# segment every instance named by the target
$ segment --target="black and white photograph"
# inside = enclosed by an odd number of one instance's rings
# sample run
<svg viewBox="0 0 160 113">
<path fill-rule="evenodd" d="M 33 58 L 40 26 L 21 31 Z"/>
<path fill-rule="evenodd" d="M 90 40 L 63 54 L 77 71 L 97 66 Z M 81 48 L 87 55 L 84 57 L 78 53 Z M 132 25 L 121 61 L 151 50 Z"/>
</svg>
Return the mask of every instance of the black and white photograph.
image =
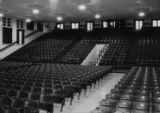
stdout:
<svg viewBox="0 0 160 113">
<path fill-rule="evenodd" d="M 0 0 L 0 113 L 160 113 L 160 0 Z"/>
</svg>

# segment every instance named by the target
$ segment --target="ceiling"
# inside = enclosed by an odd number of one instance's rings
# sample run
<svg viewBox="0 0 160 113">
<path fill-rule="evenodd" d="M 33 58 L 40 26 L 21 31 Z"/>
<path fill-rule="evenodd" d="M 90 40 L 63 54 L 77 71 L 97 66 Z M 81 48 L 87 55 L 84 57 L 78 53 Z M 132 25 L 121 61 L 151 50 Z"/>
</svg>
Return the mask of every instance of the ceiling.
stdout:
<svg viewBox="0 0 160 113">
<path fill-rule="evenodd" d="M 23 18 L 30 17 L 35 20 L 44 21 L 56 21 L 56 17 L 58 16 L 62 16 L 66 21 L 69 20 L 74 20 L 72 21 L 79 20 L 93 20 L 96 13 L 99 13 L 102 17 L 102 19 L 123 19 L 134 18 L 138 18 L 138 12 L 143 9 L 145 13 L 146 11 L 146 18 L 159 18 L 160 16 L 160 0 L 0 0 L 0 11 L 5 13 L 4 14 L 8 16 L 13 17 Z M 77 7 L 81 4 L 87 5 L 87 9 L 84 11 L 79 11 Z M 32 10 L 37 7 L 40 11 L 40 14 L 36 16 L 32 14 Z M 141 1 L 138 4 L 137 1 Z"/>
</svg>

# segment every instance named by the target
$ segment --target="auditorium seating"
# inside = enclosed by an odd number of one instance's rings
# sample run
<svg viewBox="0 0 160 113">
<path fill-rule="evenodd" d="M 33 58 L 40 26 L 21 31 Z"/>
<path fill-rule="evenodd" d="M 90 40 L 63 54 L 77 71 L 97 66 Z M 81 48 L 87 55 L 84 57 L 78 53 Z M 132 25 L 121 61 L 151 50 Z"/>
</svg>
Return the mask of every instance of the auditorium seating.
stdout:
<svg viewBox="0 0 160 113">
<path fill-rule="evenodd" d="M 45 35 L 42 37 L 39 38 L 41 39 L 38 39 L 25 47 L 24 47 L 18 51 L 11 55 L 7 58 L 6 57 L 7 61 L 16 61 L 14 60 L 18 61 L 37 62 L 53 62 L 56 57 L 62 52 L 71 44 L 73 40 L 71 39 L 57 39 L 59 38 L 55 39 L 56 38 L 52 36 L 52 35 Z"/>
<path fill-rule="evenodd" d="M 68 63 L 75 64 L 73 63 L 77 64 L 81 64 L 83 61 L 88 55 L 95 45 L 96 44 L 95 41 L 91 40 L 83 39 L 68 52 L 66 53 L 68 54 L 66 54 L 59 60 L 63 63 Z"/>
<path fill-rule="evenodd" d="M 159 83 L 160 83 L 159 79 L 159 75 L 160 71 L 159 68 L 151 67 L 134 67 L 117 83 L 119 84 L 115 85 L 114 89 L 112 89 L 110 93 L 105 96 L 107 97 L 100 102 L 100 106 L 97 109 L 102 113 L 113 113 L 118 112 L 129 113 L 159 113 L 160 111 L 160 105 L 159 101 L 160 93 Z"/>
<path fill-rule="evenodd" d="M 83 66 L 70 64 L 52 64 L 42 63 L 32 64 L 28 66 L 20 66 L 22 64 L 21 62 L 18 68 L 7 68 L 12 66 L 14 67 L 14 65 L 8 66 L 11 64 L 8 62 L 2 62 L 2 64 L 0 62 L 0 65 L 6 65 L 2 70 L 0 73 L 0 111 L 5 111 L 11 113 L 18 113 L 19 110 L 20 112 L 21 113 L 34 113 L 38 113 L 40 108 L 41 109 L 45 110 L 48 112 L 53 112 L 54 110 L 54 104 L 60 104 L 61 106 L 61 111 L 63 110 L 63 106 L 66 104 L 65 99 L 68 98 L 70 99 L 70 105 L 74 104 L 71 102 L 74 100 L 77 93 L 78 95 L 77 99 L 80 99 L 80 95 L 82 95 L 82 91 L 86 92 L 87 89 L 88 91 L 88 87 L 92 88 L 98 82 L 105 77 L 112 71 L 112 67 L 100 66 L 101 67 L 89 66 Z M 15 61 L 15 65 L 19 64 Z"/>
<path fill-rule="evenodd" d="M 160 40 L 158 39 L 159 35 L 158 31 L 154 32 L 148 32 L 153 30 L 152 29 L 148 31 L 149 30 L 143 29 L 144 30 L 138 32 L 130 30 L 113 30 L 115 29 L 108 31 L 104 31 L 104 33 L 102 34 L 95 34 L 78 31 L 78 34 L 81 34 L 76 36 L 77 32 L 73 33 L 75 35 L 71 35 L 72 31 L 69 32 L 57 31 L 59 33 L 49 33 L 39 38 L 35 41 L 6 58 L 5 61 L 37 62 L 51 62 L 56 63 L 77 64 L 81 64 L 83 61 L 88 55 L 96 44 L 109 44 L 109 48 L 108 49 L 105 53 L 100 62 L 100 65 L 111 65 L 115 67 L 141 66 L 146 66 L 144 65 L 153 66 L 159 66 L 160 62 L 160 55 L 159 44 Z M 155 31 L 154 28 L 153 31 Z"/>
<path fill-rule="evenodd" d="M 100 65 L 112 65 L 117 66 L 121 67 L 119 66 L 124 66 L 125 64 L 124 65 L 126 58 L 127 60 L 128 45 L 128 41 L 125 39 L 120 39 L 116 38 L 116 39 L 111 41 L 109 44 L 110 44 L 108 50 L 107 50 L 102 58 L 101 62 L 100 60 Z"/>
<path fill-rule="evenodd" d="M 146 65 L 155 66 L 157 65 L 157 67 L 160 63 L 160 46 L 159 42 L 160 42 L 159 38 L 149 36 L 147 37 L 140 37 L 140 40 L 138 46 L 139 44 L 138 49 L 137 60 L 137 64 L 144 66 Z"/>
</svg>

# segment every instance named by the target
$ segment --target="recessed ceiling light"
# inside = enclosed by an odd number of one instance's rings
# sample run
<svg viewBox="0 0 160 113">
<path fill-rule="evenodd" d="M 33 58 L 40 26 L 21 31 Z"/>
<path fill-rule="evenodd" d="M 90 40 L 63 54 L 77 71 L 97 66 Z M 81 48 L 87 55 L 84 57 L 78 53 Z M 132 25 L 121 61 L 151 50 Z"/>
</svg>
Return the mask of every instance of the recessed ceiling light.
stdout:
<svg viewBox="0 0 160 113">
<path fill-rule="evenodd" d="M 140 17 L 144 17 L 146 14 L 142 11 L 140 12 L 139 12 L 138 16 Z"/>
<path fill-rule="evenodd" d="M 94 19 L 100 19 L 101 17 L 101 15 L 100 14 L 96 14 L 94 17 L 96 18 Z"/>
<path fill-rule="evenodd" d="M 86 10 L 86 6 L 84 5 L 79 5 L 78 8 L 81 12 L 82 11 Z"/>
<path fill-rule="evenodd" d="M 2 13 L 0 13 L 0 17 L 3 17 L 5 15 Z"/>
<path fill-rule="evenodd" d="M 30 17 L 29 19 L 28 17 L 26 20 L 26 23 L 30 23 L 31 21 Z"/>
<path fill-rule="evenodd" d="M 40 13 L 39 9 L 33 9 L 32 12 L 33 14 L 38 15 Z"/>
<path fill-rule="evenodd" d="M 60 16 L 58 16 L 57 19 L 57 21 L 62 21 L 64 19 Z"/>
<path fill-rule="evenodd" d="M 141 4 L 142 2 L 142 0 L 137 0 L 137 4 Z"/>
</svg>

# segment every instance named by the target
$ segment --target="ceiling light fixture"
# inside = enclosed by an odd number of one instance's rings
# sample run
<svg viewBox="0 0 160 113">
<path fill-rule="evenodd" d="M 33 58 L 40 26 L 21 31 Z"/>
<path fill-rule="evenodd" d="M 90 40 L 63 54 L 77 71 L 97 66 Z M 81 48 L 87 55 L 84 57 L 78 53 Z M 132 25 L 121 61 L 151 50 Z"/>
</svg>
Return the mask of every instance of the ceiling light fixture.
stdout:
<svg viewBox="0 0 160 113">
<path fill-rule="evenodd" d="M 4 17 L 4 14 L 2 13 L 0 13 L 0 17 Z"/>
<path fill-rule="evenodd" d="M 142 11 L 138 13 L 139 18 L 140 17 L 144 17 L 146 15 L 145 12 Z"/>
<path fill-rule="evenodd" d="M 141 4 L 142 2 L 142 0 L 137 0 L 137 4 Z"/>
<path fill-rule="evenodd" d="M 82 11 L 86 10 L 86 6 L 81 4 L 81 5 L 78 6 L 78 8 L 81 12 Z"/>
<path fill-rule="evenodd" d="M 33 14 L 38 15 L 40 13 L 39 9 L 33 9 L 32 12 Z"/>
<path fill-rule="evenodd" d="M 94 19 L 100 19 L 101 17 L 101 15 L 100 14 L 96 14 L 94 17 L 96 18 Z"/>
<path fill-rule="evenodd" d="M 29 19 L 28 17 L 26 20 L 26 23 L 30 23 L 31 21 L 30 17 Z"/>
<path fill-rule="evenodd" d="M 58 16 L 57 19 L 57 21 L 62 21 L 64 19 L 60 16 Z"/>
</svg>

